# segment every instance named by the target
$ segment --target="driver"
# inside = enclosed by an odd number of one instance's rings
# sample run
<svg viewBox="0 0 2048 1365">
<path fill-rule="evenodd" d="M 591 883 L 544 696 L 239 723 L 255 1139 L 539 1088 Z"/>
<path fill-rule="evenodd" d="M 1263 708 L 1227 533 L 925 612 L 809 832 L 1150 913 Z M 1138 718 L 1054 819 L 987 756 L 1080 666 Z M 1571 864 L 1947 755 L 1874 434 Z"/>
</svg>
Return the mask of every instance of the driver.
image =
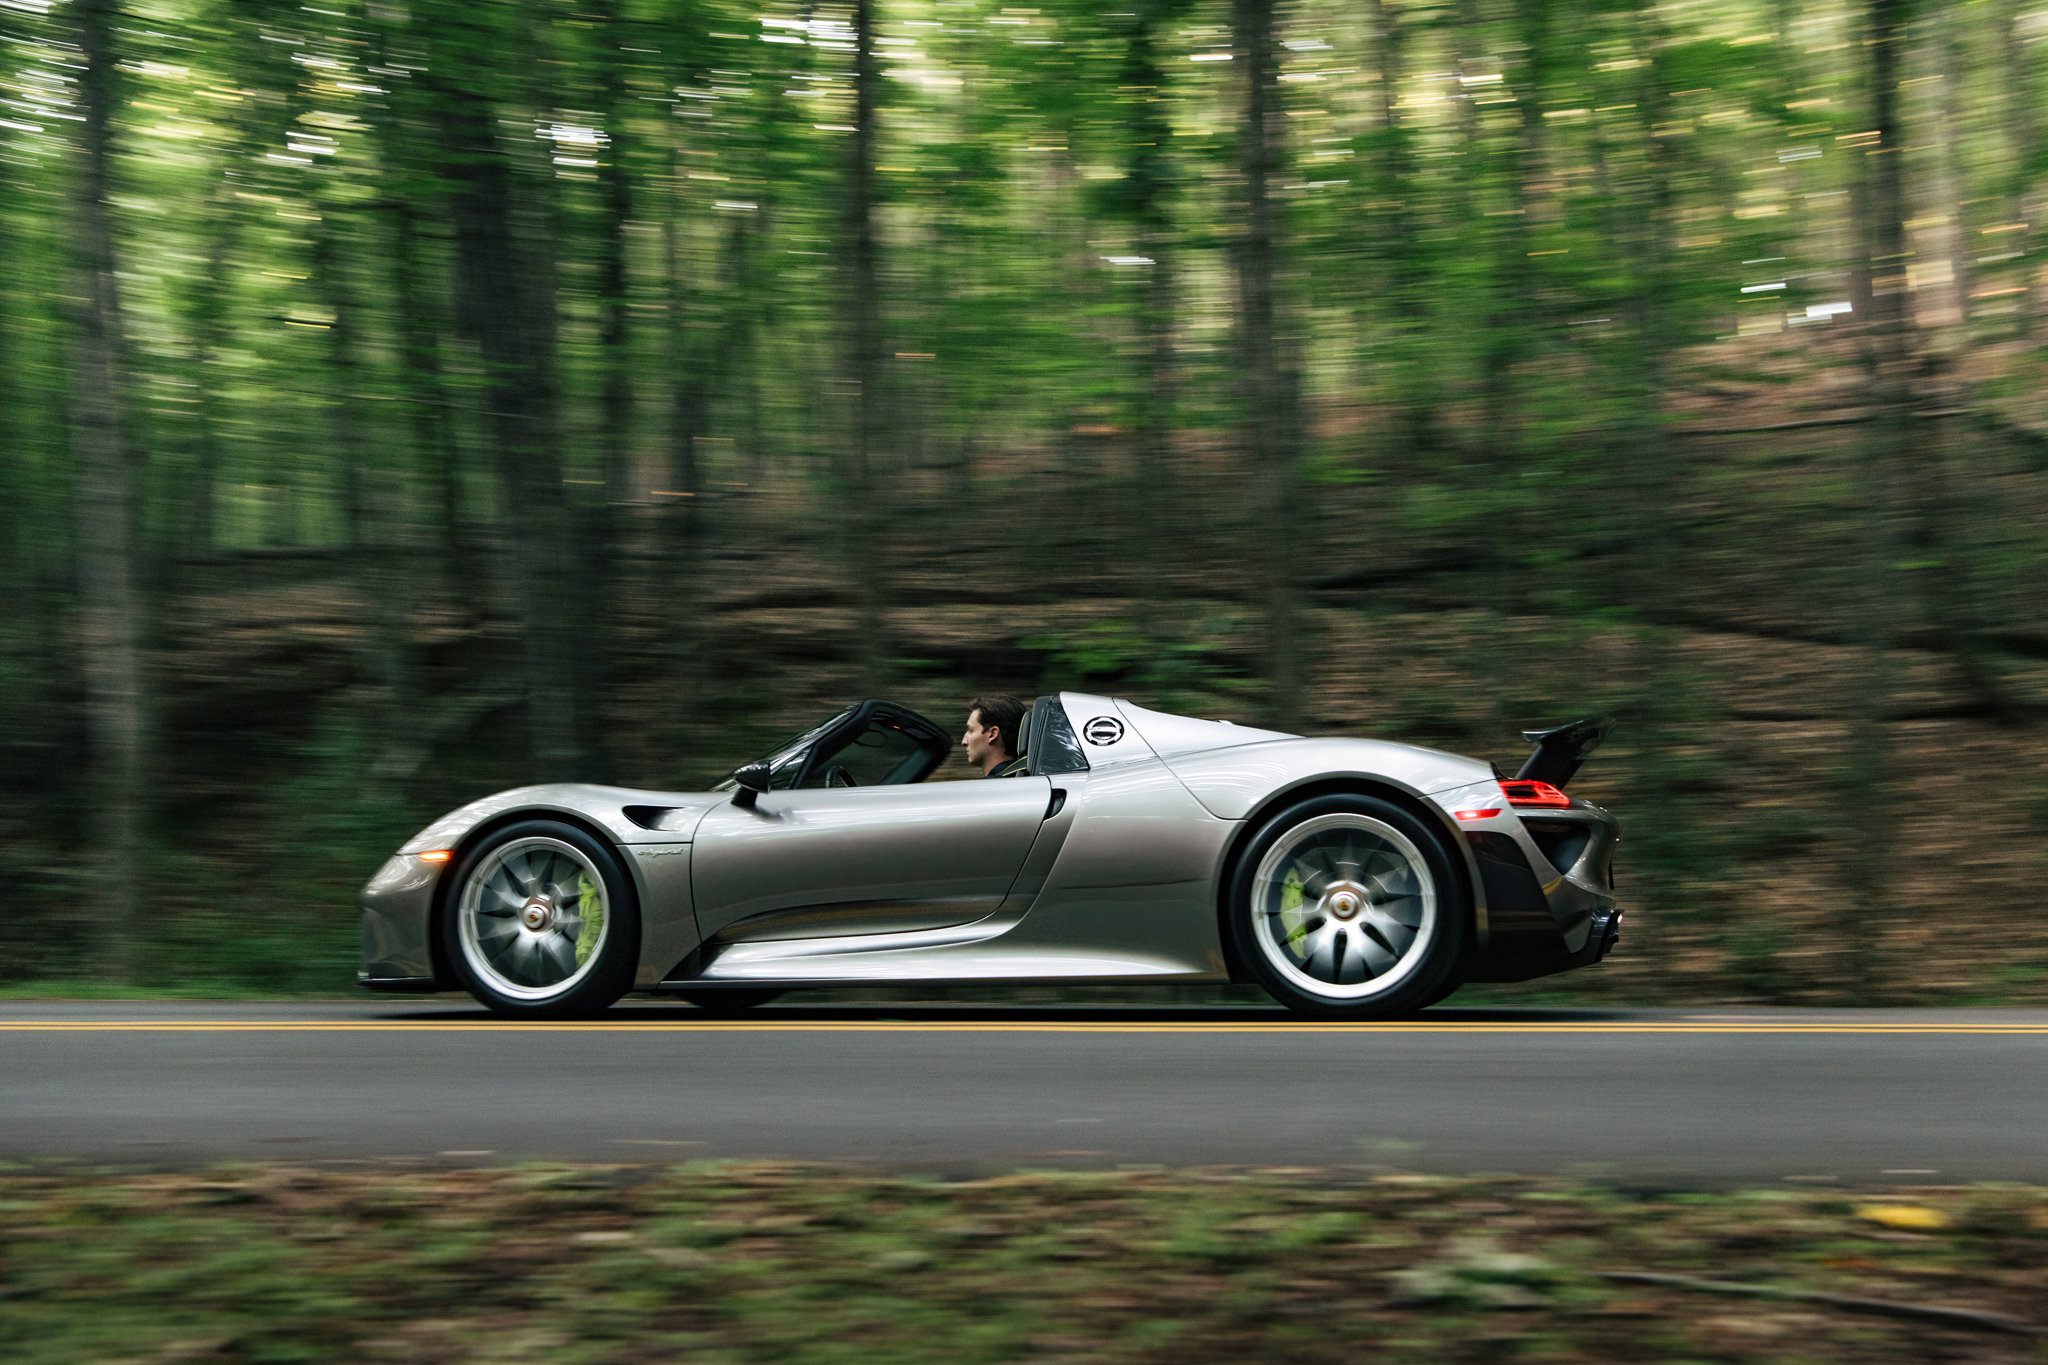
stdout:
<svg viewBox="0 0 2048 1365">
<path fill-rule="evenodd" d="M 969 763 L 981 769 L 985 777 L 1006 777 L 1025 774 L 1025 758 L 1013 752 L 1014 738 L 1020 729 L 1026 708 L 1020 699 L 1006 692 L 978 695 L 971 704 L 962 743 Z"/>
</svg>

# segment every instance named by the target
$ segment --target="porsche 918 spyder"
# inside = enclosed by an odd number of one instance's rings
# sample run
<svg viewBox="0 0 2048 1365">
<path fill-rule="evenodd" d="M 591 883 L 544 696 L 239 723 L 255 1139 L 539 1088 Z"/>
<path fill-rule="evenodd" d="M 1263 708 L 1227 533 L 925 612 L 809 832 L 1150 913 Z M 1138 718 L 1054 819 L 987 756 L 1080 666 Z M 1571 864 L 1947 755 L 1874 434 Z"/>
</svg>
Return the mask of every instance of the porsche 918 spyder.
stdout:
<svg viewBox="0 0 2048 1365">
<path fill-rule="evenodd" d="M 1537 748 L 1512 779 L 1487 762 L 1396 742 L 1297 736 L 1149 710 L 1111 697 L 1068 692 L 1038 697 L 1018 730 L 1025 772 L 1008 778 L 923 783 L 952 750 L 948 733 L 913 710 L 875 699 L 849 707 L 702 793 L 659 792 L 570 783 L 522 787 L 479 800 L 434 822 L 392 856 L 363 891 L 360 985 L 393 990 L 465 989 L 494 1012 L 538 1018 L 592 1014 L 631 990 L 673 993 L 715 1011 L 736 1011 L 799 987 L 906 984 L 1252 981 L 1304 1014 L 1360 1020 L 1400 1016 L 1439 1001 L 1464 982 L 1525 980 L 1600 961 L 1620 935 L 1612 867 L 1620 829 L 1613 815 L 1562 790 L 1613 724 L 1602 717 L 1524 736 Z"/>
</svg>

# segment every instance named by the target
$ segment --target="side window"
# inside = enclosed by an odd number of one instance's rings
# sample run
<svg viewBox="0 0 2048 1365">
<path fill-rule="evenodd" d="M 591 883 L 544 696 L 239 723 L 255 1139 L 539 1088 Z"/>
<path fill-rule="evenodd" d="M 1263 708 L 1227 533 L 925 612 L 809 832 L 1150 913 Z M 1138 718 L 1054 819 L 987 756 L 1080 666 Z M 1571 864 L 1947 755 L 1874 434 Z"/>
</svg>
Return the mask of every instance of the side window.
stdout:
<svg viewBox="0 0 2048 1365">
<path fill-rule="evenodd" d="M 815 765 L 807 786 L 847 785 L 845 778 L 860 787 L 886 785 L 904 780 L 926 760 L 924 748 L 900 728 L 882 720 L 875 720 L 831 757 Z M 838 777 L 837 783 L 827 779 Z"/>
<path fill-rule="evenodd" d="M 1087 771 L 1090 766 L 1062 705 L 1054 696 L 1035 703 L 1031 719 L 1031 745 L 1028 768 L 1034 776 Z"/>
</svg>

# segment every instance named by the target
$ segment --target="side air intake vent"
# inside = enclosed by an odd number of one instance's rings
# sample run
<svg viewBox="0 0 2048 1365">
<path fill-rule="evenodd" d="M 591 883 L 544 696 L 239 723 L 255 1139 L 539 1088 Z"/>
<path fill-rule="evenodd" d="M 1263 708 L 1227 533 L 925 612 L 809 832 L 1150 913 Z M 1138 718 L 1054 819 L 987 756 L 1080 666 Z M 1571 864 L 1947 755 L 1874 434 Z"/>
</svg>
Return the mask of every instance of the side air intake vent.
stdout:
<svg viewBox="0 0 2048 1365">
<path fill-rule="evenodd" d="M 695 816 L 695 810 L 643 805 L 629 805 L 622 808 L 622 813 L 628 821 L 645 830 L 660 832 L 676 832 L 684 828 L 686 822 Z"/>
</svg>

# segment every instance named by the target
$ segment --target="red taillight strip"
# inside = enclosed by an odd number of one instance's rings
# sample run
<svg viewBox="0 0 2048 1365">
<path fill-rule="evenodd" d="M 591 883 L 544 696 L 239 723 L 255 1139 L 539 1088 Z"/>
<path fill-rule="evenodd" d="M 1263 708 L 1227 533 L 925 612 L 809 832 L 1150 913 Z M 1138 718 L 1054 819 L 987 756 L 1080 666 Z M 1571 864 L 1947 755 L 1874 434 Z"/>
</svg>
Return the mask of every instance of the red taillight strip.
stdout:
<svg viewBox="0 0 2048 1365">
<path fill-rule="evenodd" d="M 1510 779 L 1501 782 L 1501 788 L 1510 805 L 1518 807 L 1551 808 L 1568 808 L 1572 800 L 1559 788 L 1545 781 L 1529 779 Z"/>
</svg>

